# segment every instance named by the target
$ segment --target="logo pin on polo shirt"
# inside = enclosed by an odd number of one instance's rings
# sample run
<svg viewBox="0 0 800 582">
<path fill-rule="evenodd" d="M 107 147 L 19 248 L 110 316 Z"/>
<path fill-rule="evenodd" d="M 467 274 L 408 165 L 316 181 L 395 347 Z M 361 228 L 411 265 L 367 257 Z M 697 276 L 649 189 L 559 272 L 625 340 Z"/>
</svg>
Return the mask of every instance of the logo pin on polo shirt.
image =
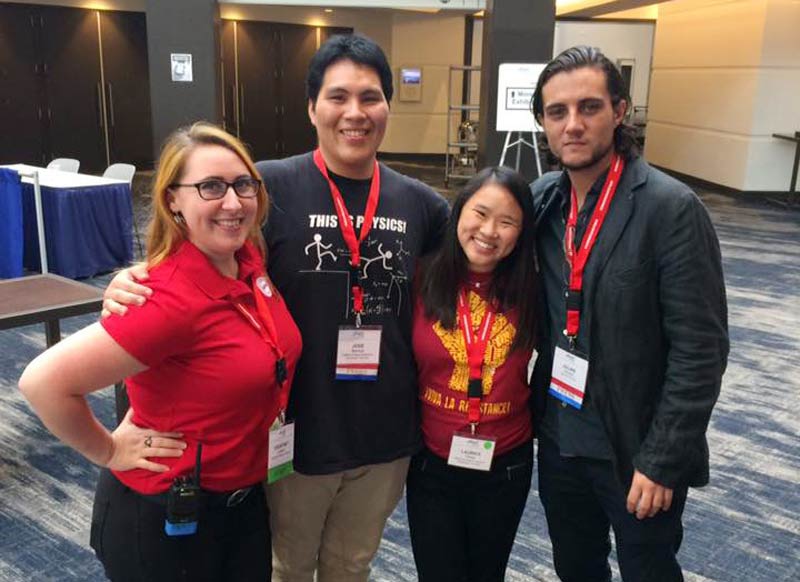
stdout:
<svg viewBox="0 0 800 582">
<path fill-rule="evenodd" d="M 268 281 L 266 277 L 259 277 L 256 282 L 257 286 L 266 297 L 271 298 L 273 293 Z"/>
</svg>

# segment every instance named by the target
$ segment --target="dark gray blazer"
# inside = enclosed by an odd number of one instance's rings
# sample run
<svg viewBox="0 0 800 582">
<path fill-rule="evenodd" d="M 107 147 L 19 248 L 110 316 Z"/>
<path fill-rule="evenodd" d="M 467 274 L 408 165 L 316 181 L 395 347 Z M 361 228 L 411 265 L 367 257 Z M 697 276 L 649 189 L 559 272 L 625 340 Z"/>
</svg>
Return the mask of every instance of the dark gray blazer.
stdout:
<svg viewBox="0 0 800 582">
<path fill-rule="evenodd" d="M 728 354 L 727 307 L 718 240 L 704 205 L 686 185 L 649 166 L 641 157 L 629 161 L 585 271 L 580 333 L 588 343 L 590 356 L 587 390 L 592 394 L 615 454 L 615 464 L 623 484 L 629 485 L 634 467 L 651 479 L 667 487 L 700 486 L 709 482 L 709 454 L 705 435 L 712 409 L 718 396 Z M 552 172 L 532 184 L 538 221 L 559 220 L 560 199 L 556 188 L 561 172 Z M 542 419 L 552 364 L 552 353 L 540 355 L 533 381 L 536 417 Z M 541 345 L 550 346 L 548 337 Z"/>
</svg>

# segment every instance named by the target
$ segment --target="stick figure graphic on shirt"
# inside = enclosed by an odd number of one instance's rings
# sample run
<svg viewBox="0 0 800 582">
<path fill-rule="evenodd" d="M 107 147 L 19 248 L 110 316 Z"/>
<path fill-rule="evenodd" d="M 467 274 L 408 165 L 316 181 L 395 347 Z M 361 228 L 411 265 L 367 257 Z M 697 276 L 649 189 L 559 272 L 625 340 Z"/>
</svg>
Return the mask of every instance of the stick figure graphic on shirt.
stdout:
<svg viewBox="0 0 800 582">
<path fill-rule="evenodd" d="M 396 288 L 398 296 L 397 307 L 397 314 L 399 315 L 402 304 L 403 296 L 403 285 L 407 280 L 407 276 L 404 274 L 399 274 L 391 273 L 390 282 L 388 287 L 386 296 L 387 300 L 391 299 L 392 292 L 393 288 Z"/>
<path fill-rule="evenodd" d="M 315 233 L 313 237 L 314 241 L 305 247 L 304 252 L 307 257 L 309 254 L 309 250 L 313 247 L 315 248 L 318 260 L 315 270 L 319 271 L 321 268 L 323 260 L 323 256 L 328 255 L 336 262 L 337 258 L 335 254 L 329 250 L 332 246 L 332 244 L 325 244 L 321 242 L 322 238 L 321 234 Z"/>
<path fill-rule="evenodd" d="M 366 279 L 369 277 L 367 271 L 370 264 L 381 259 L 384 270 L 391 271 L 392 267 L 387 264 L 387 261 L 391 259 L 393 255 L 391 251 L 382 251 L 382 244 L 378 244 L 378 256 L 371 258 L 361 258 L 364 262 L 363 269 L 363 278 Z"/>
</svg>

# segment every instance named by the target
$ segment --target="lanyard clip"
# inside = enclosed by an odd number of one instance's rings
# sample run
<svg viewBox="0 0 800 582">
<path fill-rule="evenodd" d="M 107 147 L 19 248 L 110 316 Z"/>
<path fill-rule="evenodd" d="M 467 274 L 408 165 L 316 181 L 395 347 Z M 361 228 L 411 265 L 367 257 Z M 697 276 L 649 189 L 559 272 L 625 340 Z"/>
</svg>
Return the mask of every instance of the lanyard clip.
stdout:
<svg viewBox="0 0 800 582">
<path fill-rule="evenodd" d="M 276 381 L 280 388 L 287 379 L 288 375 L 287 365 L 285 358 L 281 357 L 276 361 L 275 365 L 275 369 Z"/>
<path fill-rule="evenodd" d="M 356 327 L 360 329 L 361 323 L 361 315 L 364 310 L 364 293 L 359 278 L 357 282 L 354 282 L 351 290 L 353 299 L 353 309 L 355 316 Z M 354 269 L 351 265 L 351 271 Z"/>
<path fill-rule="evenodd" d="M 580 311 L 582 303 L 582 291 L 579 289 L 573 289 L 569 288 L 565 293 L 566 307 L 568 311 Z"/>
<path fill-rule="evenodd" d="M 362 278 L 362 273 L 361 269 L 360 264 L 354 265 L 351 263 L 349 263 L 349 268 L 350 282 L 351 286 L 360 285 Z"/>
<path fill-rule="evenodd" d="M 563 335 L 567 338 L 568 344 L 571 351 L 574 351 L 576 342 L 576 335 L 572 334 L 569 333 L 567 329 L 563 329 Z"/>
<path fill-rule="evenodd" d="M 284 426 L 286 422 L 285 414 L 285 410 L 281 409 L 279 412 L 278 417 L 279 423 L 280 421 L 280 426 Z"/>
<path fill-rule="evenodd" d="M 476 422 L 471 422 L 470 425 L 470 431 L 472 436 L 474 436 L 476 434 L 477 424 Z"/>
<path fill-rule="evenodd" d="M 482 378 L 478 377 L 479 378 L 470 378 L 468 382 L 468 398 L 474 398 L 480 400 L 483 395 L 483 391 Z"/>
</svg>

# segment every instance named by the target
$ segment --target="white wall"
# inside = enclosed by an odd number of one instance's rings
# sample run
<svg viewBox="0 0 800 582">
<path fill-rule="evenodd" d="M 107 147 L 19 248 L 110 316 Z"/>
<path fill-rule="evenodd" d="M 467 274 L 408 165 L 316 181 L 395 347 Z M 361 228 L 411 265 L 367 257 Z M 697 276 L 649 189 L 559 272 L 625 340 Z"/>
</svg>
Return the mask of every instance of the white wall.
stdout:
<svg viewBox="0 0 800 582">
<path fill-rule="evenodd" d="M 775 191 L 788 189 L 794 150 L 793 144 L 772 138 L 772 133 L 790 133 L 800 128 L 800 2 L 789 0 L 677 0 L 660 6 L 655 43 L 645 154 L 651 162 L 673 170 L 736 189 L 752 191 Z"/>
<path fill-rule="evenodd" d="M 631 59 L 635 61 L 631 95 L 634 106 L 647 106 L 655 24 L 650 22 L 645 23 L 633 22 L 628 23 L 593 21 L 556 21 L 554 40 L 554 56 L 568 48 L 578 45 L 588 45 L 600 48 L 605 55 L 615 62 L 619 59 Z"/>
</svg>

